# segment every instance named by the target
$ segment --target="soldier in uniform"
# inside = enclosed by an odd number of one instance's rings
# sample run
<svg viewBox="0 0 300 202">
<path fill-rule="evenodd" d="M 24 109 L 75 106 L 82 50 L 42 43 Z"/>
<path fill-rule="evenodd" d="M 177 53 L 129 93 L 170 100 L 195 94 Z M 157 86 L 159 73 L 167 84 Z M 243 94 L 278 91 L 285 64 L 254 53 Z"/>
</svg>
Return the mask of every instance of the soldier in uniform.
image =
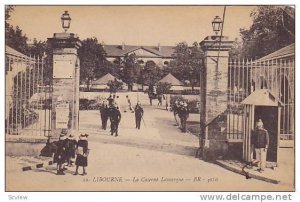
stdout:
<svg viewBox="0 0 300 202">
<path fill-rule="evenodd" d="M 110 108 L 109 114 L 111 125 L 111 135 L 113 136 L 115 132 L 115 135 L 117 138 L 118 134 L 118 126 L 120 122 L 121 118 L 121 114 L 119 109 L 117 105 L 116 104 L 111 107 Z"/>
<path fill-rule="evenodd" d="M 176 125 L 180 125 L 178 123 L 177 117 L 175 117 L 179 115 L 178 114 L 180 107 L 178 100 L 176 100 L 174 105 L 173 106 L 173 112 L 174 118 L 176 122 Z"/>
<path fill-rule="evenodd" d="M 181 102 L 181 105 L 179 109 L 178 113 L 181 123 L 181 128 L 182 132 L 186 132 L 186 123 L 189 116 L 189 112 L 187 107 L 187 103 L 185 102 Z"/>
<path fill-rule="evenodd" d="M 109 112 L 108 104 L 107 106 L 107 101 L 103 101 L 103 102 L 100 108 L 100 112 L 102 124 L 102 129 L 106 130 L 107 124 L 109 114 L 108 110 Z"/>
<path fill-rule="evenodd" d="M 135 108 L 135 112 L 136 128 L 139 129 L 140 129 L 141 121 L 142 118 L 144 113 L 143 108 L 141 106 L 140 102 L 138 102 Z"/>
<path fill-rule="evenodd" d="M 260 118 L 256 124 L 256 127 L 253 134 L 252 140 L 252 144 L 253 144 L 255 149 L 256 159 L 259 163 L 259 167 L 258 171 L 260 172 L 264 171 L 264 170 L 266 166 L 266 159 L 267 151 L 269 144 L 269 135 L 267 130 L 263 128 L 263 123 L 261 119 Z"/>
<path fill-rule="evenodd" d="M 110 94 L 110 95 L 107 99 L 109 107 L 111 107 L 112 106 L 114 102 L 114 97 L 113 99 L 112 94 Z"/>
<path fill-rule="evenodd" d="M 132 105 L 131 106 L 131 101 L 128 95 L 126 95 L 127 103 L 128 103 L 128 107 L 129 111 L 133 112 Z M 127 112 L 127 110 L 123 111 L 126 112 Z"/>
<path fill-rule="evenodd" d="M 54 162 L 58 163 L 57 164 L 57 175 L 65 175 L 64 170 L 65 170 L 64 165 L 67 159 L 67 141 L 66 134 L 62 131 L 61 135 L 60 133 L 59 141 L 57 143 L 57 149 L 54 155 L 53 163 Z"/>
</svg>

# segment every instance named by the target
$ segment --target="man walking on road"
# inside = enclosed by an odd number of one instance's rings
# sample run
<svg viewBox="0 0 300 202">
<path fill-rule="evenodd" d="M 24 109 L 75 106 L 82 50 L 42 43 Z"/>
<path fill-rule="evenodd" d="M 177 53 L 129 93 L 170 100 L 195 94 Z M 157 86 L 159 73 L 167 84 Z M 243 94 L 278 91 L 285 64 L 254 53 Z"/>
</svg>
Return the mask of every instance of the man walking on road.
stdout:
<svg viewBox="0 0 300 202">
<path fill-rule="evenodd" d="M 111 125 L 111 135 L 113 136 L 115 132 L 115 135 L 117 138 L 118 134 L 118 126 L 121 120 L 121 114 L 119 109 L 117 105 L 115 104 L 111 107 L 110 108 L 109 114 Z"/>
<path fill-rule="evenodd" d="M 181 122 L 181 128 L 182 132 L 186 133 L 184 132 L 188 131 L 186 129 L 186 123 L 189 116 L 189 112 L 187 107 L 187 103 L 185 102 L 181 102 L 180 104 L 180 108 L 178 112 L 179 117 Z"/>
<path fill-rule="evenodd" d="M 100 113 L 102 125 L 102 129 L 105 130 L 106 130 L 108 118 L 109 118 L 109 109 L 107 103 L 106 99 L 105 102 L 104 100 L 100 108 Z"/>
<path fill-rule="evenodd" d="M 140 102 L 138 102 L 135 108 L 135 112 L 136 128 L 139 129 L 140 129 L 141 121 L 141 120 L 143 116 L 143 112 L 144 114 L 143 108 L 141 106 Z"/>
<path fill-rule="evenodd" d="M 174 118 L 176 122 L 177 127 L 179 124 L 177 118 L 175 117 L 179 115 L 178 114 L 180 107 L 178 100 L 176 100 L 174 105 L 173 106 L 173 112 Z"/>
<path fill-rule="evenodd" d="M 266 159 L 267 151 L 269 143 L 269 135 L 267 130 L 263 128 L 263 123 L 261 119 L 260 118 L 256 124 L 256 128 L 254 131 L 253 136 L 252 143 L 254 146 L 255 150 L 256 158 L 259 162 L 259 167 L 258 171 L 260 172 L 264 171 L 264 169 L 266 166 Z"/>
</svg>

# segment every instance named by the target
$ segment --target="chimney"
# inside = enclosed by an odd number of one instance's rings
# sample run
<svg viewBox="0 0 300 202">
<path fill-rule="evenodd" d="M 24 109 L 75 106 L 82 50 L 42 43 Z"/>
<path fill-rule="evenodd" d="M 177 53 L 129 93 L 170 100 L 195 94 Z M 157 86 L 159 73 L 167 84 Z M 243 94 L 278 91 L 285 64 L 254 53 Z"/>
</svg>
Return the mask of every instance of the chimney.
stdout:
<svg viewBox="0 0 300 202">
<path fill-rule="evenodd" d="M 125 50 L 125 44 L 126 43 L 122 42 L 122 48 L 121 46 L 122 50 Z"/>
</svg>

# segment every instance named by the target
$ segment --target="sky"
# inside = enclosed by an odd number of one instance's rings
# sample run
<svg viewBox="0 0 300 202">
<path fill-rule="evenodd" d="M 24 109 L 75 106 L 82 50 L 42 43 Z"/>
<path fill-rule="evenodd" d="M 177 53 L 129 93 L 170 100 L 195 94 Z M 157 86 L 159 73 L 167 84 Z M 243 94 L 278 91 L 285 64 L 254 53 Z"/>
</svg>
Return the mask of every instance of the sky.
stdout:
<svg viewBox="0 0 300 202">
<path fill-rule="evenodd" d="M 107 44 L 120 44 L 124 43 L 128 45 L 175 45 L 182 41 L 186 42 L 190 45 L 195 41 L 200 42 L 207 36 L 214 35 L 211 23 L 214 17 L 218 15 L 222 18 L 224 6 L 16 6 L 12 14 L 9 23 L 15 26 L 19 26 L 30 40 L 34 38 L 44 41 L 48 38 L 53 36 L 53 33 L 64 32 L 61 26 L 60 17 L 64 11 L 68 10 L 72 19 L 71 28 L 67 31 L 77 34 L 81 40 L 90 37 L 97 37 L 98 41 Z M 255 6 L 226 6 L 223 35 L 228 36 L 233 40 L 238 37 L 240 28 L 249 28 L 252 22 L 250 15 Z"/>
</svg>

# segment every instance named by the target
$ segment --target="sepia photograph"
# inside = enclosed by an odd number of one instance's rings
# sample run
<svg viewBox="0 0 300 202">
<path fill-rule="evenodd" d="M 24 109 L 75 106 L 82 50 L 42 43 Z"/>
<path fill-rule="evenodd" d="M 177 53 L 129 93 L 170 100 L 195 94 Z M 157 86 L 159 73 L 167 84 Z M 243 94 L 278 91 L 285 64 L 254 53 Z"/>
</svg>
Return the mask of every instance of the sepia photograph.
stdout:
<svg viewBox="0 0 300 202">
<path fill-rule="evenodd" d="M 5 192 L 21 192 L 54 191 L 59 192 L 86 191 L 204 191 L 208 192 L 225 191 L 235 192 L 240 191 L 295 191 L 295 6 L 291 5 L 163 5 L 150 6 L 140 5 L 4 5 L 5 15 L 5 134 Z"/>
</svg>

